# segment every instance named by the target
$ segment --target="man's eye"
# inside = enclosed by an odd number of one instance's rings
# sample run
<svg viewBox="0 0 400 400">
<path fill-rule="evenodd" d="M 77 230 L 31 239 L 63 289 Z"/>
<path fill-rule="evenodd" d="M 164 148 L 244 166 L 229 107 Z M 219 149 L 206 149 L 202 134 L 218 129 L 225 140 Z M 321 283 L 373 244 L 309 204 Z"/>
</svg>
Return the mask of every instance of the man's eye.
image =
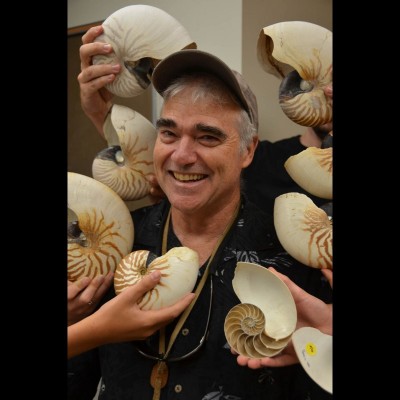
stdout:
<svg viewBox="0 0 400 400">
<path fill-rule="evenodd" d="M 214 136 L 210 135 L 204 135 L 197 138 L 197 140 L 201 143 L 208 146 L 215 146 L 219 144 L 220 143 L 220 139 Z"/>
<path fill-rule="evenodd" d="M 175 141 L 176 136 L 174 132 L 167 130 L 159 130 L 159 134 L 160 138 L 163 142 L 172 142 L 174 139 Z"/>
</svg>

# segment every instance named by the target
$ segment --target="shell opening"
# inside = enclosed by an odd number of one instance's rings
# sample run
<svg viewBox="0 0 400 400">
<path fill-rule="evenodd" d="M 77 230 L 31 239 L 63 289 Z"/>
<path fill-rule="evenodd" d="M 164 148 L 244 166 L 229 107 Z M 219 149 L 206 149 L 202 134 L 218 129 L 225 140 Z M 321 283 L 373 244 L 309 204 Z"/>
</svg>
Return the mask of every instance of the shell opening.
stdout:
<svg viewBox="0 0 400 400">
<path fill-rule="evenodd" d="M 131 74 L 136 78 L 139 85 L 144 89 L 145 89 L 149 86 L 151 82 L 150 78 L 152 74 L 153 70 L 153 60 L 149 57 L 145 57 L 135 61 L 124 61 L 124 65 L 130 74 Z"/>
</svg>

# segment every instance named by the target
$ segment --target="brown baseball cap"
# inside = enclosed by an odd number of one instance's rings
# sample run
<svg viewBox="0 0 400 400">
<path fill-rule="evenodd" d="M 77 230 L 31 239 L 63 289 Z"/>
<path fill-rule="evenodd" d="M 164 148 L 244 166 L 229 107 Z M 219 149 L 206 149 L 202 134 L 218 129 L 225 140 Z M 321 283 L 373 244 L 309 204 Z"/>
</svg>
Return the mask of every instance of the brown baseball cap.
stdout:
<svg viewBox="0 0 400 400">
<path fill-rule="evenodd" d="M 186 73 L 198 71 L 202 71 L 210 73 L 216 76 L 226 84 L 237 98 L 242 106 L 247 112 L 254 126 L 258 131 L 258 113 L 256 97 L 249 86 L 245 81 L 241 74 L 233 70 L 220 59 L 212 54 L 196 49 L 184 49 L 171 54 L 159 62 L 152 73 L 152 81 L 155 89 L 161 94 L 170 84 L 175 79 Z"/>
</svg>

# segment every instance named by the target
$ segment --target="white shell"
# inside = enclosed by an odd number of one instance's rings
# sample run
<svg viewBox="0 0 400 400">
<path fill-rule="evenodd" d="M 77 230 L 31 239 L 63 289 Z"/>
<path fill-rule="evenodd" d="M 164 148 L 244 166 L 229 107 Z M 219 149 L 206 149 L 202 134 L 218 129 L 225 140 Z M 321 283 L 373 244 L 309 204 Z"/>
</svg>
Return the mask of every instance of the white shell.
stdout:
<svg viewBox="0 0 400 400">
<path fill-rule="evenodd" d="M 75 215 L 78 219 L 79 228 L 81 232 L 79 236 L 72 234 L 72 225 L 68 223 L 68 280 L 75 281 L 85 276 L 92 277 L 114 271 L 119 262 L 132 248 L 134 236 L 134 229 L 132 219 L 128 208 L 119 196 L 108 187 L 92 178 L 68 171 L 68 208 L 73 211 L 67 214 Z"/>
<path fill-rule="evenodd" d="M 292 192 L 278 196 L 275 200 L 274 207 L 274 223 L 277 235 L 280 242 L 286 251 L 294 258 L 305 265 L 316 268 L 328 268 L 332 269 L 332 238 L 333 234 L 331 221 L 326 213 L 315 205 L 312 200 L 305 195 L 300 193 Z"/>
<path fill-rule="evenodd" d="M 285 283 L 266 268 L 256 264 L 244 262 L 238 262 L 232 284 L 235 292 L 241 302 L 230 310 L 225 319 L 224 330 L 226 338 L 230 346 L 239 354 L 254 358 L 272 357 L 282 351 L 289 341 L 297 323 L 297 313 L 295 303 L 291 294 Z"/>
<path fill-rule="evenodd" d="M 333 167 L 332 162 L 333 152 L 333 148 L 331 147 L 323 149 L 315 147 L 308 147 L 308 148 L 299 153 L 288 158 L 284 165 L 288 173 L 297 184 L 309 193 L 324 199 L 333 199 L 333 186 L 332 177 Z"/>
<path fill-rule="evenodd" d="M 196 45 L 190 37 L 186 29 L 173 17 L 161 9 L 147 5 L 131 5 L 122 8 L 110 15 L 103 23 L 104 33 L 94 40 L 111 44 L 114 52 L 108 55 L 97 55 L 93 57 L 93 64 L 121 64 L 122 69 L 114 81 L 106 86 L 109 91 L 120 97 L 133 97 L 142 93 L 150 85 L 150 77 L 154 68 L 159 61 L 174 52 L 186 48 L 196 48 Z M 129 70 L 134 71 L 133 75 Z"/>
<path fill-rule="evenodd" d="M 154 173 L 153 162 L 153 153 L 156 136 L 156 130 L 149 120 L 148 120 L 139 113 L 127 107 L 114 104 L 111 113 L 111 123 L 109 123 L 107 118 L 104 128 L 105 136 L 110 147 L 99 153 L 94 160 L 92 166 L 92 173 L 94 178 L 108 186 L 116 192 L 124 201 L 141 199 L 149 193 L 151 187 L 146 177 L 151 173 Z"/>
<path fill-rule="evenodd" d="M 326 391 L 332 394 L 333 390 L 332 385 L 333 380 L 332 359 L 332 351 L 333 347 L 332 342 L 332 336 L 325 334 L 314 328 L 310 327 L 304 327 L 295 331 L 292 337 L 293 345 L 299 360 L 304 369 L 313 380 Z"/>
<path fill-rule="evenodd" d="M 318 25 L 302 21 L 287 21 L 274 24 L 263 28 L 260 33 L 257 45 L 257 54 L 259 62 L 265 71 L 282 79 L 280 94 L 280 104 L 285 114 L 296 123 L 306 126 L 316 126 L 325 124 L 332 120 L 332 101 L 326 97 L 322 89 L 332 82 L 332 32 Z M 295 69 L 299 76 L 299 92 L 283 93 L 282 86 L 285 80 Z"/>
<path fill-rule="evenodd" d="M 146 275 L 156 270 L 161 271 L 161 279 L 155 288 L 146 293 L 142 300 L 139 303 L 142 309 L 157 309 L 174 304 L 178 300 L 186 294 L 192 291 L 197 280 L 199 267 L 198 253 L 186 247 L 174 247 L 162 256 L 158 257 L 146 250 L 139 250 L 131 253 L 122 259 L 117 268 L 114 277 L 114 287 L 117 294 L 123 291 L 127 286 L 136 284 L 139 281 Z M 154 260 L 148 264 L 150 259 Z"/>
</svg>

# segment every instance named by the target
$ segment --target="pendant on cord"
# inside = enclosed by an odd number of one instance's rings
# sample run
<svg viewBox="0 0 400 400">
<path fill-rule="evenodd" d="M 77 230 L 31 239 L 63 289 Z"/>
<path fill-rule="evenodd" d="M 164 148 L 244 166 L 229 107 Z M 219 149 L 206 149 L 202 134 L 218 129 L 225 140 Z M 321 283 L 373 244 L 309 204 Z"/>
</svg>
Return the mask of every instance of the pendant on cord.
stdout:
<svg viewBox="0 0 400 400">
<path fill-rule="evenodd" d="M 158 361 L 154 366 L 152 369 L 150 380 L 150 384 L 154 389 L 153 400 L 159 400 L 160 398 L 161 389 L 166 385 L 168 378 L 168 369 L 167 365 L 165 361 Z"/>
</svg>

